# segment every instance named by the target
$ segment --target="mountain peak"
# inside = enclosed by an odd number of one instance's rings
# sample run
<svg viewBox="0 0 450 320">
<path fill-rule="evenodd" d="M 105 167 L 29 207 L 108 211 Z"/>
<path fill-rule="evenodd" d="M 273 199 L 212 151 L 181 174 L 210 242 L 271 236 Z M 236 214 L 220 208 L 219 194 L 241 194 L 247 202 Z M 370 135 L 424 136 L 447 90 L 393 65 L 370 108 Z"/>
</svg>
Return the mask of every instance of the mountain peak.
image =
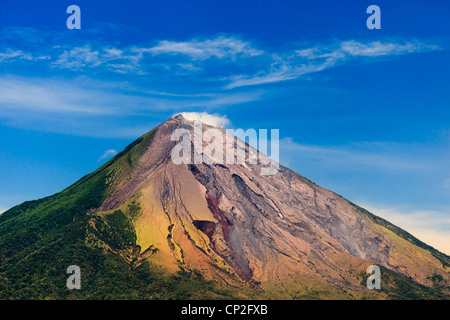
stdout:
<svg viewBox="0 0 450 320">
<path fill-rule="evenodd" d="M 176 129 L 194 130 L 194 120 L 209 119 L 203 114 L 183 114 L 175 115 L 138 139 L 97 170 L 60 193 L 48 198 L 13 208 L 0 216 L 0 231 L 5 235 L 0 241 L 3 261 L 19 257 L 30 248 L 49 243 L 47 238 L 78 223 L 76 228 L 84 232 L 73 243 L 83 242 L 86 249 L 118 257 L 129 266 L 132 273 L 153 266 L 165 273 L 173 274 L 181 270 L 198 274 L 221 287 L 229 288 L 242 297 L 267 295 L 280 298 L 309 297 L 313 289 L 322 297 L 368 297 L 387 298 L 397 286 L 399 276 L 420 294 L 427 292 L 422 286 L 448 288 L 449 278 L 446 268 L 450 266 L 449 257 L 425 245 L 402 230 L 360 208 L 332 192 L 322 188 L 281 165 L 276 175 L 261 175 L 261 164 L 200 162 L 175 163 L 170 155 L 178 142 L 171 137 Z M 363 283 L 365 271 L 372 263 L 384 267 L 385 281 L 397 279 L 395 283 L 384 283 L 387 289 L 381 292 L 369 291 Z M 14 248 L 17 238 L 7 231 L 20 226 L 17 234 L 38 232 L 40 236 L 28 237 L 22 248 Z M 42 236 L 43 227 L 52 231 L 46 236 Z M 214 116 L 214 120 L 224 122 L 226 118 Z M 245 144 L 248 155 L 255 150 Z M 60 234 L 61 239 L 70 236 L 64 232 Z M 42 225 L 36 226 L 34 221 L 42 221 Z M 190 156 L 194 156 L 196 151 L 192 148 Z"/>
<path fill-rule="evenodd" d="M 170 154 L 177 142 L 170 138 L 175 128 L 184 128 L 193 134 L 195 121 L 200 121 L 202 116 L 188 116 L 177 114 L 158 127 L 152 142 L 143 153 L 135 168 L 119 185 L 111 197 L 104 202 L 98 211 L 105 212 L 124 208 L 131 197 L 142 205 L 142 216 L 136 219 L 137 241 L 141 248 L 159 247 L 159 252 L 150 260 L 174 271 L 181 265 L 200 270 L 209 277 L 217 280 L 216 271 L 211 266 L 220 266 L 244 280 L 254 283 L 270 282 L 274 278 L 286 280 L 289 274 L 300 272 L 303 276 L 314 277 L 321 275 L 337 281 L 347 272 L 348 265 L 363 265 L 373 261 L 424 284 L 429 283 L 429 278 L 435 273 L 443 276 L 442 263 L 429 252 L 413 244 L 364 216 L 355 206 L 339 196 L 314 184 L 290 170 L 281 166 L 277 174 L 270 176 L 260 175 L 261 164 L 193 163 L 176 165 L 171 159 Z M 410 256 L 414 252 L 414 263 L 400 257 L 404 254 Z M 255 150 L 245 144 L 247 151 Z M 346 261 L 343 266 L 336 261 Z"/>
</svg>

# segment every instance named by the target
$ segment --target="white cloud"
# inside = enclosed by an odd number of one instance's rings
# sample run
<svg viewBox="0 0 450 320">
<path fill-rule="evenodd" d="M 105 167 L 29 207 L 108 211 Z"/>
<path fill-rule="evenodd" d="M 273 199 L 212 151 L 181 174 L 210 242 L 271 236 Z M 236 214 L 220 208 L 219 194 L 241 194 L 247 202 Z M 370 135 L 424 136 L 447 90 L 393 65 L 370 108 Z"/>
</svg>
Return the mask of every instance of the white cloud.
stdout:
<svg viewBox="0 0 450 320">
<path fill-rule="evenodd" d="M 114 72 L 121 73 L 133 73 L 144 74 L 139 63 L 142 58 L 142 53 L 132 53 L 128 50 L 126 51 L 115 48 L 104 47 L 98 50 L 94 50 L 89 46 L 85 46 L 83 47 L 75 47 L 70 50 L 66 50 L 58 56 L 58 59 L 50 64 L 54 67 L 69 69 L 75 71 L 83 70 L 86 68 L 93 68 L 103 66 Z"/>
<path fill-rule="evenodd" d="M 230 123 L 229 119 L 225 116 L 221 116 L 216 114 L 209 114 L 205 112 L 181 112 L 183 113 L 179 113 L 186 119 L 192 121 L 200 121 L 207 124 L 218 127 L 223 127 L 230 124 Z"/>
<path fill-rule="evenodd" d="M 24 110 L 64 114 L 68 113 L 90 115 L 139 114 L 148 110 L 176 110 L 190 108 L 230 106 L 257 100 L 261 97 L 261 92 L 229 93 L 199 94 L 183 95 L 143 90 L 118 83 L 114 85 L 98 81 L 94 81 L 84 78 L 76 79 L 72 81 L 62 81 L 57 79 L 39 78 L 31 78 L 0 76 L 0 115 L 15 114 Z"/>
<path fill-rule="evenodd" d="M 238 87 L 264 84 L 296 79 L 304 75 L 321 71 L 344 63 L 359 58 L 371 58 L 376 61 L 374 58 L 409 54 L 441 49 L 437 46 L 424 44 L 425 43 L 413 42 L 398 43 L 392 42 L 383 42 L 379 41 L 364 43 L 352 40 L 343 42 L 336 44 L 328 44 L 307 48 L 300 49 L 280 55 L 276 54 L 273 55 L 273 62 L 267 70 L 260 71 L 252 75 L 237 75 L 229 77 L 230 82 L 224 89 L 230 89 Z"/>
<path fill-rule="evenodd" d="M 77 86 L 69 82 L 45 79 L 34 78 L 34 79 L 10 77 L 0 77 L 0 115 L 7 116 L 17 112 L 21 113 L 25 110 L 32 111 L 56 113 L 100 114 L 115 113 L 114 109 L 110 106 L 114 99 L 110 101 L 105 101 L 94 90 Z"/>
<path fill-rule="evenodd" d="M 156 46 L 148 48 L 138 48 L 134 51 L 141 52 L 148 52 L 154 55 L 164 54 L 183 55 L 189 56 L 192 60 L 205 60 L 214 57 L 219 59 L 232 58 L 236 58 L 237 56 L 248 57 L 260 55 L 264 52 L 254 48 L 247 42 L 231 37 L 223 37 L 221 36 L 214 39 L 183 41 L 178 42 L 165 40 L 159 42 Z"/>
<path fill-rule="evenodd" d="M 227 106 L 236 105 L 260 99 L 262 92 L 206 93 L 182 94 L 166 92 L 158 92 L 131 86 L 126 83 L 116 82 L 104 82 L 83 77 L 70 80 L 64 80 L 49 78 L 30 78 L 6 76 L 0 76 L 0 117 L 2 124 L 26 129 L 99 137 L 135 137 L 149 130 L 149 125 L 154 125 L 158 118 L 158 114 L 170 114 L 181 111 L 212 109 Z"/>
<path fill-rule="evenodd" d="M 331 57 L 329 59 L 321 63 L 302 64 L 297 66 L 284 63 L 277 65 L 273 64 L 270 71 L 266 72 L 260 72 L 253 76 L 243 75 L 234 76 L 230 77 L 231 82 L 224 89 L 230 89 L 238 87 L 258 85 L 279 82 L 296 79 L 303 75 L 321 71 L 333 64 Z"/>
<path fill-rule="evenodd" d="M 367 204 L 361 206 L 363 207 L 372 213 L 383 218 L 407 231 L 417 238 L 429 245 L 449 255 L 450 255 L 450 208 L 441 211 L 429 210 L 420 211 L 409 208 L 407 206 L 385 207 L 381 207 Z"/>
<path fill-rule="evenodd" d="M 75 70 L 83 69 L 81 68 L 88 66 L 94 67 L 99 65 L 102 63 L 100 60 L 98 51 L 94 51 L 88 46 L 83 47 L 78 47 L 74 48 L 69 51 L 65 51 L 59 56 L 58 60 L 52 63 L 53 66 Z"/>
<path fill-rule="evenodd" d="M 37 61 L 50 60 L 51 58 L 50 56 L 46 55 L 42 55 L 34 56 L 29 53 L 25 52 L 21 50 L 8 49 L 4 52 L 0 54 L 0 63 L 4 63 L 13 62 L 21 60 L 32 61 Z"/>
<path fill-rule="evenodd" d="M 416 42 L 396 43 L 389 42 L 385 43 L 378 41 L 367 43 L 362 43 L 355 41 L 346 41 L 341 43 L 339 51 L 348 54 L 352 56 L 357 56 L 376 57 L 390 55 L 399 55 L 439 49 L 439 47 L 432 45 L 428 45 Z"/>
<path fill-rule="evenodd" d="M 190 71 L 195 71 L 193 72 L 203 70 L 202 68 L 194 66 L 192 63 L 178 63 L 180 64 L 176 64 L 180 67 L 185 70 Z"/>
<path fill-rule="evenodd" d="M 55 68 L 68 69 L 74 71 L 83 71 L 88 68 L 96 68 L 101 67 L 107 70 L 119 73 L 132 73 L 143 74 L 159 66 L 166 66 L 171 71 L 171 66 L 176 66 L 187 71 L 195 72 L 202 69 L 194 65 L 190 61 L 186 61 L 186 57 L 192 60 L 206 60 L 214 57 L 222 60 L 227 59 L 235 60 L 239 58 L 251 57 L 261 55 L 263 51 L 252 47 L 250 43 L 233 37 L 218 36 L 214 38 L 201 40 L 197 39 L 186 41 L 175 41 L 163 40 L 152 47 L 143 47 L 139 45 L 129 46 L 120 48 L 107 46 L 100 41 L 94 41 L 87 45 L 67 45 L 67 43 L 51 45 L 51 36 L 45 50 L 36 48 L 36 52 L 41 51 L 46 53 L 36 58 L 20 50 L 9 50 L 0 54 L 0 62 L 11 62 L 19 59 L 34 60 L 50 60 L 49 65 Z M 144 58 L 154 57 L 161 55 L 170 55 L 175 56 L 169 61 L 158 61 L 152 64 L 147 64 L 145 70 L 141 63 Z M 10 35 L 11 31 L 2 30 L 3 33 Z M 22 29 L 15 32 L 24 33 Z M 33 29 L 34 34 L 38 31 Z"/>
<path fill-rule="evenodd" d="M 4 212 L 8 210 L 9 209 L 3 208 L 0 207 L 0 214 L 2 214 Z"/>
<path fill-rule="evenodd" d="M 70 45 L 55 35 L 46 39 L 50 43 L 43 49 L 34 49 L 41 54 L 34 56 L 21 50 L 10 49 L 0 54 L 0 64 L 19 60 L 38 61 L 46 61 L 53 68 L 73 70 L 77 72 L 95 68 L 121 74 L 136 74 L 141 75 L 152 74 L 176 76 L 180 77 L 197 73 L 201 70 L 207 71 L 202 74 L 204 81 L 208 75 L 208 68 L 214 68 L 214 75 L 210 75 L 208 80 L 220 80 L 229 82 L 223 88 L 228 89 L 246 86 L 260 85 L 296 79 L 308 74 L 313 74 L 344 63 L 357 60 L 366 63 L 389 57 L 435 50 L 439 50 L 439 47 L 414 40 L 407 41 L 390 39 L 382 41 L 365 42 L 353 40 L 337 41 L 287 50 L 272 51 L 255 48 L 249 41 L 245 41 L 235 36 L 220 36 L 182 41 L 162 40 L 152 46 L 144 46 L 140 44 L 118 47 L 107 46 L 102 40 L 92 41 L 87 45 Z M 30 46 L 37 38 L 38 30 L 21 29 L 1 31 L 9 36 L 13 33 L 30 34 Z M 212 57 L 221 61 L 214 61 L 214 65 L 204 62 Z M 59 39 L 54 41 L 52 46 L 52 38 Z"/>
<path fill-rule="evenodd" d="M 0 53 L 0 63 L 15 61 L 20 60 L 33 60 L 33 58 L 31 54 L 23 52 L 24 51 L 20 50 L 7 49 L 5 53 Z"/>
<path fill-rule="evenodd" d="M 118 153 L 116 150 L 112 149 L 109 149 L 105 151 L 100 157 L 98 161 L 100 161 L 104 159 L 110 158 L 114 156 Z"/>
</svg>

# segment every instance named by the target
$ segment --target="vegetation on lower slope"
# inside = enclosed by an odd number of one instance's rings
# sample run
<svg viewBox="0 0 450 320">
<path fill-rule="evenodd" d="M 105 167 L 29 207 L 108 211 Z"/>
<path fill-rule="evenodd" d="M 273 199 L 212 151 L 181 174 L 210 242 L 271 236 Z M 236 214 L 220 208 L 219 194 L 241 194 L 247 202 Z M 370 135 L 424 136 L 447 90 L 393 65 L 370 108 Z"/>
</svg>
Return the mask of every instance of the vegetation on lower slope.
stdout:
<svg viewBox="0 0 450 320">
<path fill-rule="evenodd" d="M 383 266 L 380 266 L 381 274 L 381 288 L 380 293 L 385 293 L 387 298 L 393 300 L 425 300 L 448 299 L 450 298 L 449 296 L 439 290 L 439 288 L 431 288 L 423 285 L 411 280 L 406 277 Z M 361 285 L 365 286 L 369 275 L 365 273 L 361 273 Z"/>
<path fill-rule="evenodd" d="M 202 278 L 200 274 L 183 270 L 175 274 L 170 275 L 146 262 L 134 269 L 120 256 L 107 251 L 87 246 L 84 241 L 87 216 L 38 241 L 0 264 L 0 299 L 191 299 L 227 299 L 235 297 L 228 292 L 217 288 L 215 284 Z M 81 290 L 69 290 L 66 286 L 66 281 L 69 276 L 66 272 L 68 265 L 78 265 L 81 269 Z"/>
<path fill-rule="evenodd" d="M 156 132 L 155 128 L 135 141 L 126 148 L 128 153 L 121 152 L 94 172 L 87 175 L 66 189 L 54 195 L 37 200 L 24 202 L 0 215 L 0 261 L 6 260 L 13 255 L 61 228 L 85 216 L 86 212 L 99 207 L 112 191 L 114 183 L 118 178 L 117 172 L 129 169 L 129 158 L 135 161 L 150 144 Z"/>
<path fill-rule="evenodd" d="M 89 225 L 88 230 L 93 236 L 107 245 L 114 250 L 124 250 L 127 245 L 136 245 L 136 235 L 134 227 L 130 219 L 120 210 L 116 210 L 112 213 L 107 215 L 103 218 L 97 215 L 92 218 Z"/>
<path fill-rule="evenodd" d="M 61 232 L 61 229 L 70 224 L 75 223 L 86 216 L 87 211 L 100 205 L 106 196 L 107 186 L 106 182 L 107 172 L 102 172 L 89 178 L 83 183 L 73 188 L 69 188 L 52 196 L 39 200 L 31 204 L 25 203 L 11 209 L 0 216 L 0 257 L 2 262 L 7 261 L 18 253 L 27 252 L 32 245 L 45 239 L 54 237 Z"/>
</svg>

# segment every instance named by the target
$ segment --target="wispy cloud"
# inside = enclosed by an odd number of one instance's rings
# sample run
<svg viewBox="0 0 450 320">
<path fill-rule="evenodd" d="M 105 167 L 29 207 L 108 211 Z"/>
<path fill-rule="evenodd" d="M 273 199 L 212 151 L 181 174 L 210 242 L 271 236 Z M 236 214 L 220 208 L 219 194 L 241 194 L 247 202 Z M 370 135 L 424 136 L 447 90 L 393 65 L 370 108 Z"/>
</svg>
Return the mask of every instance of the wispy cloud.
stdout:
<svg viewBox="0 0 450 320">
<path fill-rule="evenodd" d="M 146 52 L 155 55 L 163 54 L 180 55 L 184 55 L 189 57 L 194 60 L 205 60 L 214 57 L 220 59 L 242 57 L 250 57 L 263 54 L 263 51 L 253 48 L 248 42 L 232 37 L 226 37 L 220 36 L 213 39 L 207 39 L 201 40 L 195 39 L 188 41 L 169 41 L 165 40 L 161 41 L 155 46 L 148 48 L 137 48 L 133 51 L 140 52 Z"/>
<path fill-rule="evenodd" d="M 392 55 L 400 55 L 440 49 L 440 47 L 435 45 L 431 45 L 423 43 L 417 42 L 407 42 L 403 43 L 385 42 L 378 41 L 367 43 L 362 43 L 355 41 L 346 41 L 341 43 L 338 52 L 340 51 L 346 54 L 357 57 L 376 57 Z"/>
<path fill-rule="evenodd" d="M 329 58 L 325 61 L 320 63 L 311 63 L 296 65 L 291 64 L 289 61 L 284 61 L 280 59 L 271 64 L 269 71 L 260 71 L 253 75 L 237 75 L 229 77 L 230 83 L 224 87 L 226 89 L 232 89 L 237 87 L 250 86 L 279 82 L 296 79 L 303 75 L 318 72 L 323 70 L 326 68 L 334 65 L 335 58 Z"/>
<path fill-rule="evenodd" d="M 155 64 L 151 62 L 152 58 L 163 55 L 172 56 L 171 60 L 163 62 L 159 60 L 155 61 L 159 66 L 167 65 L 167 70 L 172 71 L 170 67 L 177 67 L 184 70 L 193 72 L 201 70 L 201 67 L 193 64 L 194 61 L 202 61 L 214 58 L 233 61 L 237 59 L 262 55 L 264 52 L 251 46 L 249 42 L 233 37 L 218 36 L 214 38 L 200 40 L 194 39 L 187 41 L 173 41 L 163 40 L 152 46 L 145 46 L 139 44 L 123 47 L 111 47 L 101 42 L 92 41 L 88 44 L 83 45 L 68 43 L 49 43 L 41 56 L 45 56 L 49 61 L 51 67 L 76 71 L 83 71 L 89 68 L 100 68 L 118 73 L 126 73 L 145 74 L 156 68 Z M 8 51 L 0 55 L 0 61 L 10 62 L 20 59 L 33 60 L 33 56 L 21 50 L 8 49 Z M 8 35 L 36 34 L 32 29 L 28 28 L 24 30 L 17 29 L 2 32 Z M 34 42 L 29 44 L 35 52 L 39 51 Z M 36 37 L 31 37 L 37 41 Z"/>
<path fill-rule="evenodd" d="M 216 107 L 239 104 L 260 99 L 261 92 L 200 94 L 186 95 L 171 94 L 166 92 L 160 93 L 126 86 L 122 87 L 109 85 L 102 86 L 102 82 L 85 80 L 63 81 L 56 79 L 12 77 L 5 76 L 0 78 L 0 110 L 11 109 L 58 113 L 101 114 L 137 114 L 144 110 L 176 110 L 201 107 Z"/>
<path fill-rule="evenodd" d="M 152 44 L 142 43 L 123 45 L 116 43 L 112 46 L 101 37 L 97 38 L 91 33 L 89 42 L 79 38 L 65 40 L 66 38 L 55 32 L 49 33 L 53 36 L 45 36 L 31 28 L 3 28 L 0 33 L 18 49 L 5 48 L 6 42 L 0 40 L 0 63 L 11 63 L 27 60 L 44 62 L 54 70 L 68 70 L 79 73 L 88 70 L 131 75 L 152 75 L 161 78 L 179 78 L 195 75 L 202 75 L 197 80 L 216 82 L 220 89 L 231 89 L 240 87 L 261 85 L 303 78 L 307 75 L 323 71 L 333 67 L 353 62 L 369 63 L 390 57 L 436 50 L 441 48 L 436 45 L 430 44 L 425 41 L 400 39 L 388 39 L 366 42 L 353 39 L 341 41 L 334 40 L 318 44 L 287 44 L 280 50 L 257 47 L 252 42 L 237 35 L 220 35 L 204 38 L 199 37 L 186 40 L 160 40 Z M 40 45 L 43 41 L 47 41 L 45 46 Z M 28 53 L 28 49 L 32 50 L 33 54 Z M 28 35 L 30 40 L 26 43 Z M 14 36 L 20 40 L 15 40 Z"/>
<path fill-rule="evenodd" d="M 87 68 L 93 68 L 103 66 L 107 69 L 119 73 L 133 73 L 144 74 L 139 63 L 142 58 L 142 54 L 132 54 L 128 51 L 121 50 L 116 48 L 102 48 L 99 50 L 95 50 L 88 46 L 83 47 L 76 47 L 65 51 L 59 55 L 57 60 L 50 64 L 54 67 L 69 69 L 75 71 L 83 70 Z"/>
<path fill-rule="evenodd" d="M 376 62 L 375 58 L 393 56 L 416 53 L 441 49 L 437 46 L 418 42 L 387 42 L 377 41 L 366 43 L 351 40 L 341 42 L 315 46 L 299 49 L 286 53 L 273 55 L 273 61 L 268 69 L 259 71 L 255 74 L 251 75 L 242 74 L 229 77 L 230 83 L 224 87 L 230 89 L 238 87 L 257 85 L 285 81 L 299 78 L 304 75 L 321 71 L 360 58 L 369 58 Z"/>
<path fill-rule="evenodd" d="M 110 158 L 118 153 L 116 150 L 112 149 L 110 149 L 106 150 L 99 158 L 98 161 L 99 161 Z"/>
<path fill-rule="evenodd" d="M 110 114 L 116 112 L 114 107 L 108 101 L 104 101 L 104 97 L 99 96 L 94 90 L 74 85 L 70 82 L 47 79 L 32 78 L 0 77 L 0 116 L 2 113 L 32 111 L 38 112 L 72 114 Z"/>
<path fill-rule="evenodd" d="M 0 63 L 5 62 L 23 59 L 26 60 L 31 60 L 33 59 L 31 55 L 20 50 L 16 50 L 8 49 L 6 52 L 2 53 L 0 53 Z"/>
<path fill-rule="evenodd" d="M 95 136 L 113 137 L 124 136 L 134 137 L 147 131 L 150 126 L 135 124 L 147 120 L 153 124 L 155 114 L 188 110 L 211 109 L 240 104 L 260 99 L 262 93 L 256 92 L 196 93 L 192 95 L 153 91 L 131 86 L 126 83 L 105 82 L 86 78 L 79 78 L 70 80 L 0 76 L 0 119 L 2 123 L 18 127 L 32 128 L 38 130 Z M 130 124 L 124 123 L 124 118 L 129 120 Z M 28 117 L 22 117 L 25 111 Z"/>
<path fill-rule="evenodd" d="M 19 50 L 9 48 L 4 52 L 0 52 L 0 64 L 3 63 L 13 62 L 18 61 L 39 61 L 48 60 L 51 58 L 48 56 L 35 56 L 35 57 L 29 53 Z"/>
<path fill-rule="evenodd" d="M 180 67 L 185 70 L 190 71 L 198 71 L 202 70 L 202 68 L 194 66 L 192 63 L 178 63 L 180 64 L 176 64 Z"/>
</svg>

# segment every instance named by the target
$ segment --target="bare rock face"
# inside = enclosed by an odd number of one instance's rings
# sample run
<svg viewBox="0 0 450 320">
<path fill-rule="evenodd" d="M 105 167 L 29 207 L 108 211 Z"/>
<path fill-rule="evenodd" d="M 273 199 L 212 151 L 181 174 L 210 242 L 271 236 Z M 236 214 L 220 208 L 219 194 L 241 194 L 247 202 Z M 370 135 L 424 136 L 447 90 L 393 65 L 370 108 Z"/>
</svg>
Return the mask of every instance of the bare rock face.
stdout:
<svg viewBox="0 0 450 320">
<path fill-rule="evenodd" d="M 422 284 L 431 285 L 430 277 L 440 275 L 445 283 L 449 283 L 449 276 L 442 263 L 431 252 L 412 243 L 360 212 L 357 207 L 338 195 L 322 188 L 283 166 L 273 175 L 261 175 L 262 164 L 227 164 L 223 163 L 201 164 L 175 164 L 171 159 L 171 153 L 177 142 L 170 139 L 175 129 L 182 128 L 194 135 L 194 123 L 179 115 L 170 119 L 158 127 L 153 139 L 136 162 L 132 170 L 117 174 L 114 190 L 98 211 L 106 212 L 127 206 L 130 199 L 138 201 L 142 209 L 140 214 L 133 219 L 138 244 L 143 251 L 152 248 L 154 253 L 145 258 L 169 271 L 177 271 L 179 266 L 198 270 L 211 279 L 229 284 L 243 282 L 269 290 L 278 282 L 286 291 L 290 283 L 298 281 L 304 286 L 313 284 L 327 288 L 331 287 L 357 291 L 362 289 L 360 281 L 354 274 L 365 272 L 367 266 L 376 263 L 398 272 Z M 247 154 L 259 152 L 245 144 Z M 225 135 L 229 134 L 223 129 L 218 128 Z M 205 124 L 203 129 L 212 128 Z"/>
</svg>

